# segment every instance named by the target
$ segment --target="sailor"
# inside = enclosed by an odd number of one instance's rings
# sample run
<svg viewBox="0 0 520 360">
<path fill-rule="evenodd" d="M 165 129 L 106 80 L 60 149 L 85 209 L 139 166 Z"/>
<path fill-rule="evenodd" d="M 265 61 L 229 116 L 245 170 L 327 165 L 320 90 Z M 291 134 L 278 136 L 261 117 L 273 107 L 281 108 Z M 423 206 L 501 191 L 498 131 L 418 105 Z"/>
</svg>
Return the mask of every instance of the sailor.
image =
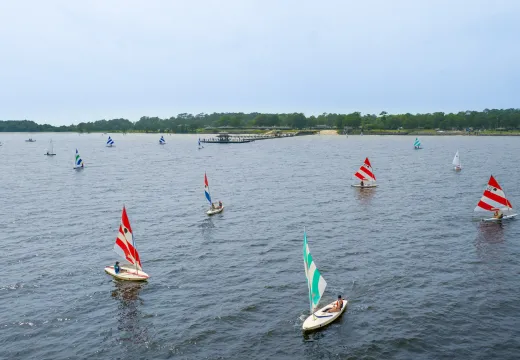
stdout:
<svg viewBox="0 0 520 360">
<path fill-rule="evenodd" d="M 363 179 L 360 183 L 360 186 L 363 187 L 364 187 L 364 184 Z"/>
<path fill-rule="evenodd" d="M 341 311 L 341 310 L 343 306 L 343 301 L 341 295 L 338 295 L 338 299 L 335 303 L 332 308 L 331 308 L 326 312 L 337 312 Z"/>
<path fill-rule="evenodd" d="M 114 266 L 114 270 L 117 275 L 120 271 L 119 261 L 116 261 L 115 265 Z"/>
<path fill-rule="evenodd" d="M 219 208 L 223 208 L 221 207 L 223 206 L 221 201 L 219 201 Z"/>
</svg>

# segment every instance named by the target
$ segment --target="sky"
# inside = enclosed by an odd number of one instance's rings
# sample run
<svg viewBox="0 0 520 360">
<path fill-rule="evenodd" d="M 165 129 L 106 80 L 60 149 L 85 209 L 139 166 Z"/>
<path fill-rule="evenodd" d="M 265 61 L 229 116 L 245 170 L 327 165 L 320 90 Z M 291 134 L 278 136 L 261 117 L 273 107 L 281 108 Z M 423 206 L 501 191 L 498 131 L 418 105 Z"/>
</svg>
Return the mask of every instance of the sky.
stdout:
<svg viewBox="0 0 520 360">
<path fill-rule="evenodd" d="M 87 0 L 81 1 L 59 0 L 0 1 L 0 119 L 29 119 L 41 123 L 61 125 L 121 117 L 136 121 L 142 116 L 170 117 L 180 113 L 243 112 L 302 112 L 309 116 L 325 113 L 379 113 L 384 110 L 390 113 L 445 112 L 520 107 L 520 0 L 240 0 Z"/>
</svg>

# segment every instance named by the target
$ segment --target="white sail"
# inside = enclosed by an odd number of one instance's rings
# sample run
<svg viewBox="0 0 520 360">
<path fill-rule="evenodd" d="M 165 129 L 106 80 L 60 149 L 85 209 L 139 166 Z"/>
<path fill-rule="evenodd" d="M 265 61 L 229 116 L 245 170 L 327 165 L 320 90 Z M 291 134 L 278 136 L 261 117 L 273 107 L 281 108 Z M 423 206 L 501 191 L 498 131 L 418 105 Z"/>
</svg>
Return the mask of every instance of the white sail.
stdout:
<svg viewBox="0 0 520 360">
<path fill-rule="evenodd" d="M 453 160 L 453 165 L 457 168 L 461 168 L 461 164 L 458 149 Z"/>
<path fill-rule="evenodd" d="M 49 143 L 49 145 L 47 153 L 50 154 L 54 154 L 53 147 L 53 143 L 52 138 Z"/>
</svg>

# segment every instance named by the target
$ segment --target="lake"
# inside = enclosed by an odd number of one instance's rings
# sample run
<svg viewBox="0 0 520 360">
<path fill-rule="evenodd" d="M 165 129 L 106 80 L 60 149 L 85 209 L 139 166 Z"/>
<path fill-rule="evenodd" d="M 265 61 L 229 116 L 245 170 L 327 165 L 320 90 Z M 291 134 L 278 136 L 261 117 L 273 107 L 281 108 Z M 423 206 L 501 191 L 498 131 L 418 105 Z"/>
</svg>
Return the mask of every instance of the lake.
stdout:
<svg viewBox="0 0 520 360">
<path fill-rule="evenodd" d="M 211 143 L 198 151 L 196 134 L 164 136 L 168 144 L 159 147 L 159 134 L 111 134 L 117 147 L 105 148 L 105 134 L 33 133 L 34 143 L 25 143 L 30 134 L 0 133 L 0 240 L 4 271 L 0 286 L 0 359 L 396 359 L 517 359 L 520 349 L 520 285 L 516 277 L 520 272 L 520 221 L 509 221 L 502 224 L 486 224 L 473 220 L 473 211 L 492 173 L 514 206 L 520 204 L 518 153 L 520 141 L 515 137 L 422 136 L 423 150 L 413 150 L 413 136 L 307 136 L 228 145 Z M 314 259 L 328 285 L 321 303 L 326 304 L 341 294 L 350 302 L 341 319 L 320 331 L 304 335 L 300 328 L 310 309 L 302 255 L 304 227 Z M 144 284 L 114 282 L 102 269 L 119 258 L 112 250 L 117 233 L 123 204 L 127 209 L 144 269 L 152 277 Z M 352 189 L 353 175 L 368 155 L 380 187 L 370 190 Z M 208 176 L 213 201 L 223 200 L 225 211 L 209 218 L 203 187 L 204 171 Z M 87 167 L 78 173 L 72 169 L 76 147 Z M 452 170 L 451 163 L 457 149 L 464 169 L 459 174 Z M 43 156 L 52 136 L 56 157 Z"/>
</svg>

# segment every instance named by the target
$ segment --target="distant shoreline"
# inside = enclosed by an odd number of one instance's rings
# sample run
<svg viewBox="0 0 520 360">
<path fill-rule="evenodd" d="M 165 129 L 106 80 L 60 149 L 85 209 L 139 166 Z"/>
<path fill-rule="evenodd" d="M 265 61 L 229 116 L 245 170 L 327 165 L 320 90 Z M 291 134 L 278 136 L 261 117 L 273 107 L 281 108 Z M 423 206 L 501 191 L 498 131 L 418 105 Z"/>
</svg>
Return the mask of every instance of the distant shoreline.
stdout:
<svg viewBox="0 0 520 360">
<path fill-rule="evenodd" d="M 343 134 L 340 130 L 328 129 L 320 130 L 315 129 L 311 130 L 283 130 L 278 132 L 282 134 L 311 135 L 313 134 L 327 136 L 366 136 L 370 135 L 385 136 L 520 136 L 520 131 L 509 131 L 497 132 L 486 131 L 476 132 L 454 131 L 445 131 L 439 132 L 433 131 L 394 131 L 376 130 L 363 132 L 359 131 Z M 98 131 L 90 132 L 62 131 L 0 131 L 0 137 L 4 134 L 26 134 L 30 137 L 38 136 L 36 134 L 46 134 L 51 133 L 58 134 L 62 133 L 83 135 L 98 134 L 102 135 L 107 134 L 139 134 L 154 135 L 158 134 L 179 135 L 196 135 L 200 136 L 207 135 L 214 135 L 218 133 L 214 131 L 200 132 L 177 133 L 169 132 L 156 132 L 134 131 L 122 132 L 124 131 Z M 251 131 L 251 129 L 245 129 L 241 131 L 235 128 L 234 131 L 226 131 L 231 135 L 235 136 L 256 134 L 259 135 L 268 135 L 273 134 L 273 130 L 259 130 Z"/>
</svg>

